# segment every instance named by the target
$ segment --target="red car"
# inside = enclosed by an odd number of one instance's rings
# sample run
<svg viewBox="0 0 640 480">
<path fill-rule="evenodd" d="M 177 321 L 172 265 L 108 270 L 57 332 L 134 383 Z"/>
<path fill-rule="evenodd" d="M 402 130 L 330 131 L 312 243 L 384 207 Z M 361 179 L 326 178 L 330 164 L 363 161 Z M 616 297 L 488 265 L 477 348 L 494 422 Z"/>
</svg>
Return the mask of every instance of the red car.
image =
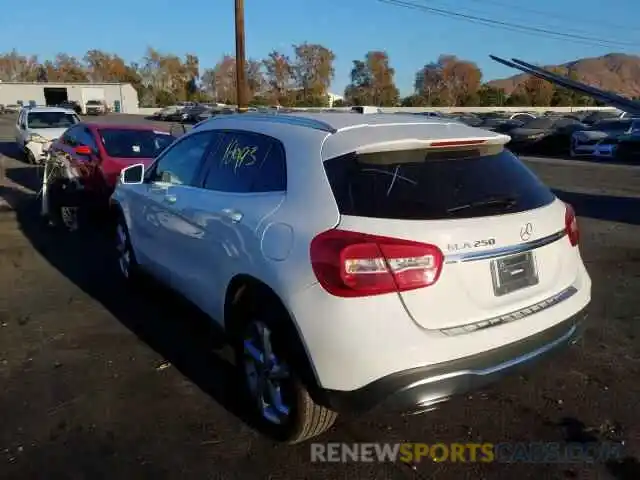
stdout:
<svg viewBox="0 0 640 480">
<path fill-rule="evenodd" d="M 114 189 L 122 169 L 130 165 L 140 163 L 147 165 L 151 164 L 160 152 L 172 143 L 177 138 L 169 132 L 150 125 L 94 123 L 90 122 L 82 122 L 71 127 L 58 139 L 54 141 L 49 149 L 49 159 L 45 166 L 45 184 L 49 187 L 44 190 L 49 192 L 46 201 L 56 203 L 47 207 L 47 211 L 58 210 L 63 206 L 59 203 L 76 207 L 106 207 L 110 196 Z M 57 193 L 64 191 L 64 199 Z M 57 199 L 53 200 L 54 192 Z"/>
<path fill-rule="evenodd" d="M 174 141 L 175 137 L 168 132 L 149 125 L 105 124 L 84 122 L 77 124 L 70 128 L 57 140 L 50 146 L 50 152 L 52 156 L 62 155 L 68 159 L 71 165 L 82 170 L 91 170 L 95 169 L 100 178 L 94 179 L 91 183 L 98 182 L 103 183 L 109 190 L 113 190 L 122 169 L 130 165 L 138 163 L 150 164 L 160 152 Z"/>
</svg>

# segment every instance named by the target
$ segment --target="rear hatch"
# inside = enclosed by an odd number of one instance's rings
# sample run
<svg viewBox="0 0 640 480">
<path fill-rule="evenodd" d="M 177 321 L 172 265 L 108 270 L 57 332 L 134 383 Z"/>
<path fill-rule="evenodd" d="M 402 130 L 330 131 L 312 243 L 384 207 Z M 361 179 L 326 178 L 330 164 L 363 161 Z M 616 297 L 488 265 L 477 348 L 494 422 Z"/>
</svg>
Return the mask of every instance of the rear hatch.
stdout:
<svg viewBox="0 0 640 480">
<path fill-rule="evenodd" d="M 359 154 L 355 153 L 328 160 L 324 164 L 341 216 L 337 229 L 369 236 L 367 241 L 377 245 L 383 260 L 382 268 L 401 271 L 395 278 L 398 288 L 376 293 L 397 292 L 405 307 L 416 323 L 427 329 L 445 329 L 485 320 L 518 311 L 552 298 L 570 287 L 576 280 L 581 262 L 578 250 L 570 239 L 578 232 L 572 210 L 562 202 L 518 159 L 501 145 L 484 148 L 476 146 L 459 148 L 402 150 Z M 342 276 L 350 281 L 362 273 L 375 273 L 375 259 L 362 263 L 367 254 L 362 250 L 353 252 L 354 260 L 342 251 L 341 262 L 352 262 L 351 270 Z M 567 237 L 567 225 L 577 230 Z M 371 283 L 375 276 L 369 275 L 366 280 Z"/>
</svg>

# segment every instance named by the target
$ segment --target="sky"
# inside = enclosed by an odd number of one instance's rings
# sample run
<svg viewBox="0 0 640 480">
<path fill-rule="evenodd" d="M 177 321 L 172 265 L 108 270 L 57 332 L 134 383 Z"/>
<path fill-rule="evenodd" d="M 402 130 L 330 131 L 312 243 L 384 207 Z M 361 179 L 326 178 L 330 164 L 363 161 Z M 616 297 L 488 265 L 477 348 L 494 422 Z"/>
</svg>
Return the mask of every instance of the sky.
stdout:
<svg viewBox="0 0 640 480">
<path fill-rule="evenodd" d="M 416 71 L 442 54 L 454 54 L 461 58 L 476 62 L 483 71 L 483 81 L 519 73 L 488 59 L 489 54 L 508 58 L 515 57 L 534 63 L 553 64 L 614 52 L 640 54 L 640 0 L 538 0 L 529 4 L 516 0 L 405 0 L 416 4 L 542 29 L 600 39 L 600 45 L 551 37 L 547 34 L 534 35 L 445 17 L 372 0 L 245 0 L 246 53 L 249 58 L 263 59 L 273 49 L 292 54 L 291 45 L 305 42 L 322 44 L 336 53 L 335 74 L 330 91 L 341 94 L 348 83 L 353 60 L 362 59 L 368 50 L 385 50 L 396 73 L 396 84 L 404 95 L 411 93 Z M 201 68 L 213 66 L 225 54 L 234 55 L 234 0 L 194 0 L 190 3 L 171 0 L 108 0 L 101 2 L 74 0 L 30 0 L 11 3 L 10 14 L 0 19 L 0 52 L 15 49 L 24 54 L 37 54 L 41 60 L 54 57 L 57 52 L 64 52 L 81 58 L 88 49 L 99 49 L 117 53 L 128 61 L 140 60 L 148 46 L 173 54 L 195 53 L 200 57 Z"/>
</svg>

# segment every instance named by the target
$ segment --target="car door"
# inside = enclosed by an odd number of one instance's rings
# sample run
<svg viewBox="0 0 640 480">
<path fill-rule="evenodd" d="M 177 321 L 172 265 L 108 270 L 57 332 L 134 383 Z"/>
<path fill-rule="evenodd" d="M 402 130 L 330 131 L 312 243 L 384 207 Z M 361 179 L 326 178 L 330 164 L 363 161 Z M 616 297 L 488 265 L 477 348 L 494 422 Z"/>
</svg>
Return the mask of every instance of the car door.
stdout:
<svg viewBox="0 0 640 480">
<path fill-rule="evenodd" d="M 223 318 L 225 291 L 231 279 L 238 274 L 249 274 L 265 280 L 265 260 L 261 249 L 262 235 L 268 223 L 268 217 L 275 212 L 284 199 L 286 187 L 285 151 L 281 143 L 272 137 L 245 131 L 226 131 L 218 147 L 209 152 L 205 166 L 203 188 L 193 192 L 189 204 L 183 211 L 183 218 L 188 219 L 194 231 L 198 231 L 200 236 L 191 238 L 186 249 L 193 265 L 189 287 L 193 301 L 213 318 L 219 320 Z"/>
<path fill-rule="evenodd" d="M 139 262 L 154 275 L 164 282 L 181 291 L 184 290 L 179 280 L 184 269 L 181 263 L 184 255 L 182 243 L 184 238 L 194 234 L 180 214 L 180 207 L 187 202 L 191 191 L 196 188 L 204 157 L 212 138 L 210 132 L 200 132 L 184 137 L 165 150 L 147 172 L 144 183 L 132 186 L 133 197 L 128 201 L 131 214 L 130 232 Z"/>
</svg>

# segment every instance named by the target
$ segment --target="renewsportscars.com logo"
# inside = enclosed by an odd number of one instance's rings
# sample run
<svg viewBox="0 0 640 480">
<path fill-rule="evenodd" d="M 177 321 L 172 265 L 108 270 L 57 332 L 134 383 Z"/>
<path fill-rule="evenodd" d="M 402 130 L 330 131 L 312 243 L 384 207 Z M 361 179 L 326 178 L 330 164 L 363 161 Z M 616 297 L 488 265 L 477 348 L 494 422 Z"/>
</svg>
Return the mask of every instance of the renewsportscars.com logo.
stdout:
<svg viewBox="0 0 640 480">
<path fill-rule="evenodd" d="M 595 443 L 521 442 L 519 443 L 437 443 L 432 444 L 422 443 L 357 443 L 353 444 L 333 443 L 314 443 L 310 444 L 311 462 L 345 463 L 350 462 L 394 462 L 417 463 L 426 460 L 437 462 L 472 463 L 489 463 L 493 462 L 508 463 L 599 463 L 624 459 L 622 444 L 611 442 Z"/>
</svg>

